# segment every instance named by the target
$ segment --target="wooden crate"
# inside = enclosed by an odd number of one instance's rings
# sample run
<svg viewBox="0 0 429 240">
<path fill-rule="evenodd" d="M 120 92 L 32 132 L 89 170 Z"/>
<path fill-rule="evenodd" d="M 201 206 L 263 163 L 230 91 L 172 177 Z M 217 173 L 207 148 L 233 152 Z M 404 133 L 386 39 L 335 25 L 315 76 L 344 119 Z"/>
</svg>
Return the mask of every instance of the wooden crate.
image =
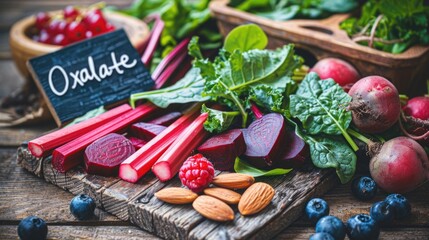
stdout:
<svg viewBox="0 0 429 240">
<path fill-rule="evenodd" d="M 347 14 L 337 14 L 325 19 L 319 20 L 305 20 L 297 19 L 286 21 L 276 21 L 238 10 L 227 6 L 227 1 L 222 0 L 211 2 L 210 7 L 212 14 L 217 20 L 221 33 L 225 36 L 234 28 L 239 25 L 251 23 L 259 25 L 269 37 L 269 48 L 279 47 L 288 43 L 294 43 L 298 49 L 304 50 L 315 56 L 317 60 L 328 57 L 334 57 L 343 59 L 354 65 L 363 76 L 376 75 L 383 76 L 391 81 L 398 89 L 401 94 L 406 94 L 410 96 L 420 95 L 424 93 L 427 88 L 425 87 L 426 81 L 429 77 L 429 46 L 414 46 L 400 54 L 393 54 L 384 52 L 354 43 L 347 35 L 347 33 L 339 28 L 339 23 L 350 16 Z"/>
</svg>

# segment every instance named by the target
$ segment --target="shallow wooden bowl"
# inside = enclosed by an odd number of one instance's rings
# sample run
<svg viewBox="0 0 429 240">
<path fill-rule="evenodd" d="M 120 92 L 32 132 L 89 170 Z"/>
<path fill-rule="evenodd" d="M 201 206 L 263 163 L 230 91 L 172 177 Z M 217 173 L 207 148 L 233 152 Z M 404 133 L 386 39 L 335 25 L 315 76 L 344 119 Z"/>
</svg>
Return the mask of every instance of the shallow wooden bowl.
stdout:
<svg viewBox="0 0 429 240">
<path fill-rule="evenodd" d="M 60 49 L 61 46 L 40 43 L 33 40 L 32 41 L 31 34 L 35 29 L 35 16 L 30 16 L 15 23 L 10 30 L 10 46 L 13 58 L 18 69 L 22 74 L 22 75 L 28 79 L 30 78 L 30 74 L 25 63 L 31 58 L 49 53 Z M 149 35 L 149 28 L 144 22 L 136 18 L 113 12 L 106 12 L 104 14 L 107 20 L 118 29 L 123 28 L 126 32 L 132 45 L 140 52 L 141 48 Z M 50 12 L 53 14 L 56 12 Z"/>
</svg>

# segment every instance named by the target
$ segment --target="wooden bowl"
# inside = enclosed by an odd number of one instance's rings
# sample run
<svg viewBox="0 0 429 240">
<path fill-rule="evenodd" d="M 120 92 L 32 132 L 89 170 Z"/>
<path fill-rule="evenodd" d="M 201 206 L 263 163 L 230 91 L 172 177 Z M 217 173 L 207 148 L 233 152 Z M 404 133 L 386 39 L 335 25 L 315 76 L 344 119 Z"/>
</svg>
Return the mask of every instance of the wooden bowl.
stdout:
<svg viewBox="0 0 429 240">
<path fill-rule="evenodd" d="M 15 23 L 10 30 L 10 47 L 12 52 L 12 56 L 17 67 L 24 77 L 28 79 L 31 77 L 26 65 L 27 60 L 37 56 L 43 55 L 60 49 L 62 47 L 59 46 L 41 43 L 32 40 L 31 36 L 31 32 L 34 32 L 35 28 L 35 16 L 30 16 Z M 113 12 L 105 12 L 104 14 L 109 23 L 113 24 L 117 28 L 115 29 L 124 28 L 129 38 L 131 43 L 138 51 L 142 50 L 141 48 L 149 35 L 149 28 L 144 22 L 136 18 Z M 58 12 L 50 12 L 50 14 L 54 14 Z"/>
</svg>

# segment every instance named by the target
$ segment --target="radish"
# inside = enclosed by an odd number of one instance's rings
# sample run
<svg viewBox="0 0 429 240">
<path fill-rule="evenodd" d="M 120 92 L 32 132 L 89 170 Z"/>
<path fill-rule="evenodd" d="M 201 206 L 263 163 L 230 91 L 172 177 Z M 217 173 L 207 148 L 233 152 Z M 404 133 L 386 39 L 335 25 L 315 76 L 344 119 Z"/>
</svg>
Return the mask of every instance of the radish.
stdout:
<svg viewBox="0 0 429 240">
<path fill-rule="evenodd" d="M 363 132 L 370 133 L 379 133 L 388 129 L 398 121 L 401 108 L 399 95 L 395 86 L 385 78 L 378 76 L 369 76 L 361 79 L 353 85 L 348 94 L 352 97 L 352 101 L 348 108 L 348 109 L 352 111 L 352 120 L 354 125 Z"/>
<path fill-rule="evenodd" d="M 427 96 L 422 96 L 411 98 L 403 108 L 404 113 L 409 116 L 403 116 L 403 120 L 406 124 L 405 129 L 402 125 L 402 121 L 400 126 L 402 130 L 405 135 L 412 138 L 420 143 L 424 146 L 429 147 L 429 96 L 425 95 Z"/>
<path fill-rule="evenodd" d="M 326 58 L 317 62 L 309 72 L 316 72 L 322 80 L 323 79 L 331 78 L 342 87 L 356 82 L 361 78 L 358 72 L 352 65 L 345 61 L 340 59 L 334 58 Z"/>
<path fill-rule="evenodd" d="M 418 144 L 415 140 L 403 136 L 394 138 L 383 143 L 374 142 L 354 130 L 349 129 L 348 132 L 353 136 L 366 143 L 368 148 L 368 154 L 371 158 L 369 166 L 371 176 L 380 188 L 381 188 L 387 192 L 402 193 L 408 192 L 413 190 L 429 179 L 429 162 L 428 157 L 422 146 Z"/>
<path fill-rule="evenodd" d="M 419 96 L 413 98 L 409 100 L 408 101 L 407 103 L 403 108 L 404 113 L 415 118 L 417 118 L 423 120 L 429 120 L 429 96 Z"/>
</svg>

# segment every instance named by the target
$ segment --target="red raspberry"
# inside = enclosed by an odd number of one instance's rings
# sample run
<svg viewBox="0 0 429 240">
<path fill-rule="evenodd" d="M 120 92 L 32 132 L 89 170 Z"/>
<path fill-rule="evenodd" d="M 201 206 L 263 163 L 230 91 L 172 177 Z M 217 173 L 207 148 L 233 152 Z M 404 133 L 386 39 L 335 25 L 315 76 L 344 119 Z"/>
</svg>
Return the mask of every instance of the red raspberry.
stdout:
<svg viewBox="0 0 429 240">
<path fill-rule="evenodd" d="M 186 186 L 191 190 L 196 193 L 200 192 L 205 188 L 212 182 L 214 175 L 214 168 L 211 162 L 201 154 L 197 154 L 190 157 L 185 161 L 180 169 L 179 174 L 182 184 Z"/>
</svg>

